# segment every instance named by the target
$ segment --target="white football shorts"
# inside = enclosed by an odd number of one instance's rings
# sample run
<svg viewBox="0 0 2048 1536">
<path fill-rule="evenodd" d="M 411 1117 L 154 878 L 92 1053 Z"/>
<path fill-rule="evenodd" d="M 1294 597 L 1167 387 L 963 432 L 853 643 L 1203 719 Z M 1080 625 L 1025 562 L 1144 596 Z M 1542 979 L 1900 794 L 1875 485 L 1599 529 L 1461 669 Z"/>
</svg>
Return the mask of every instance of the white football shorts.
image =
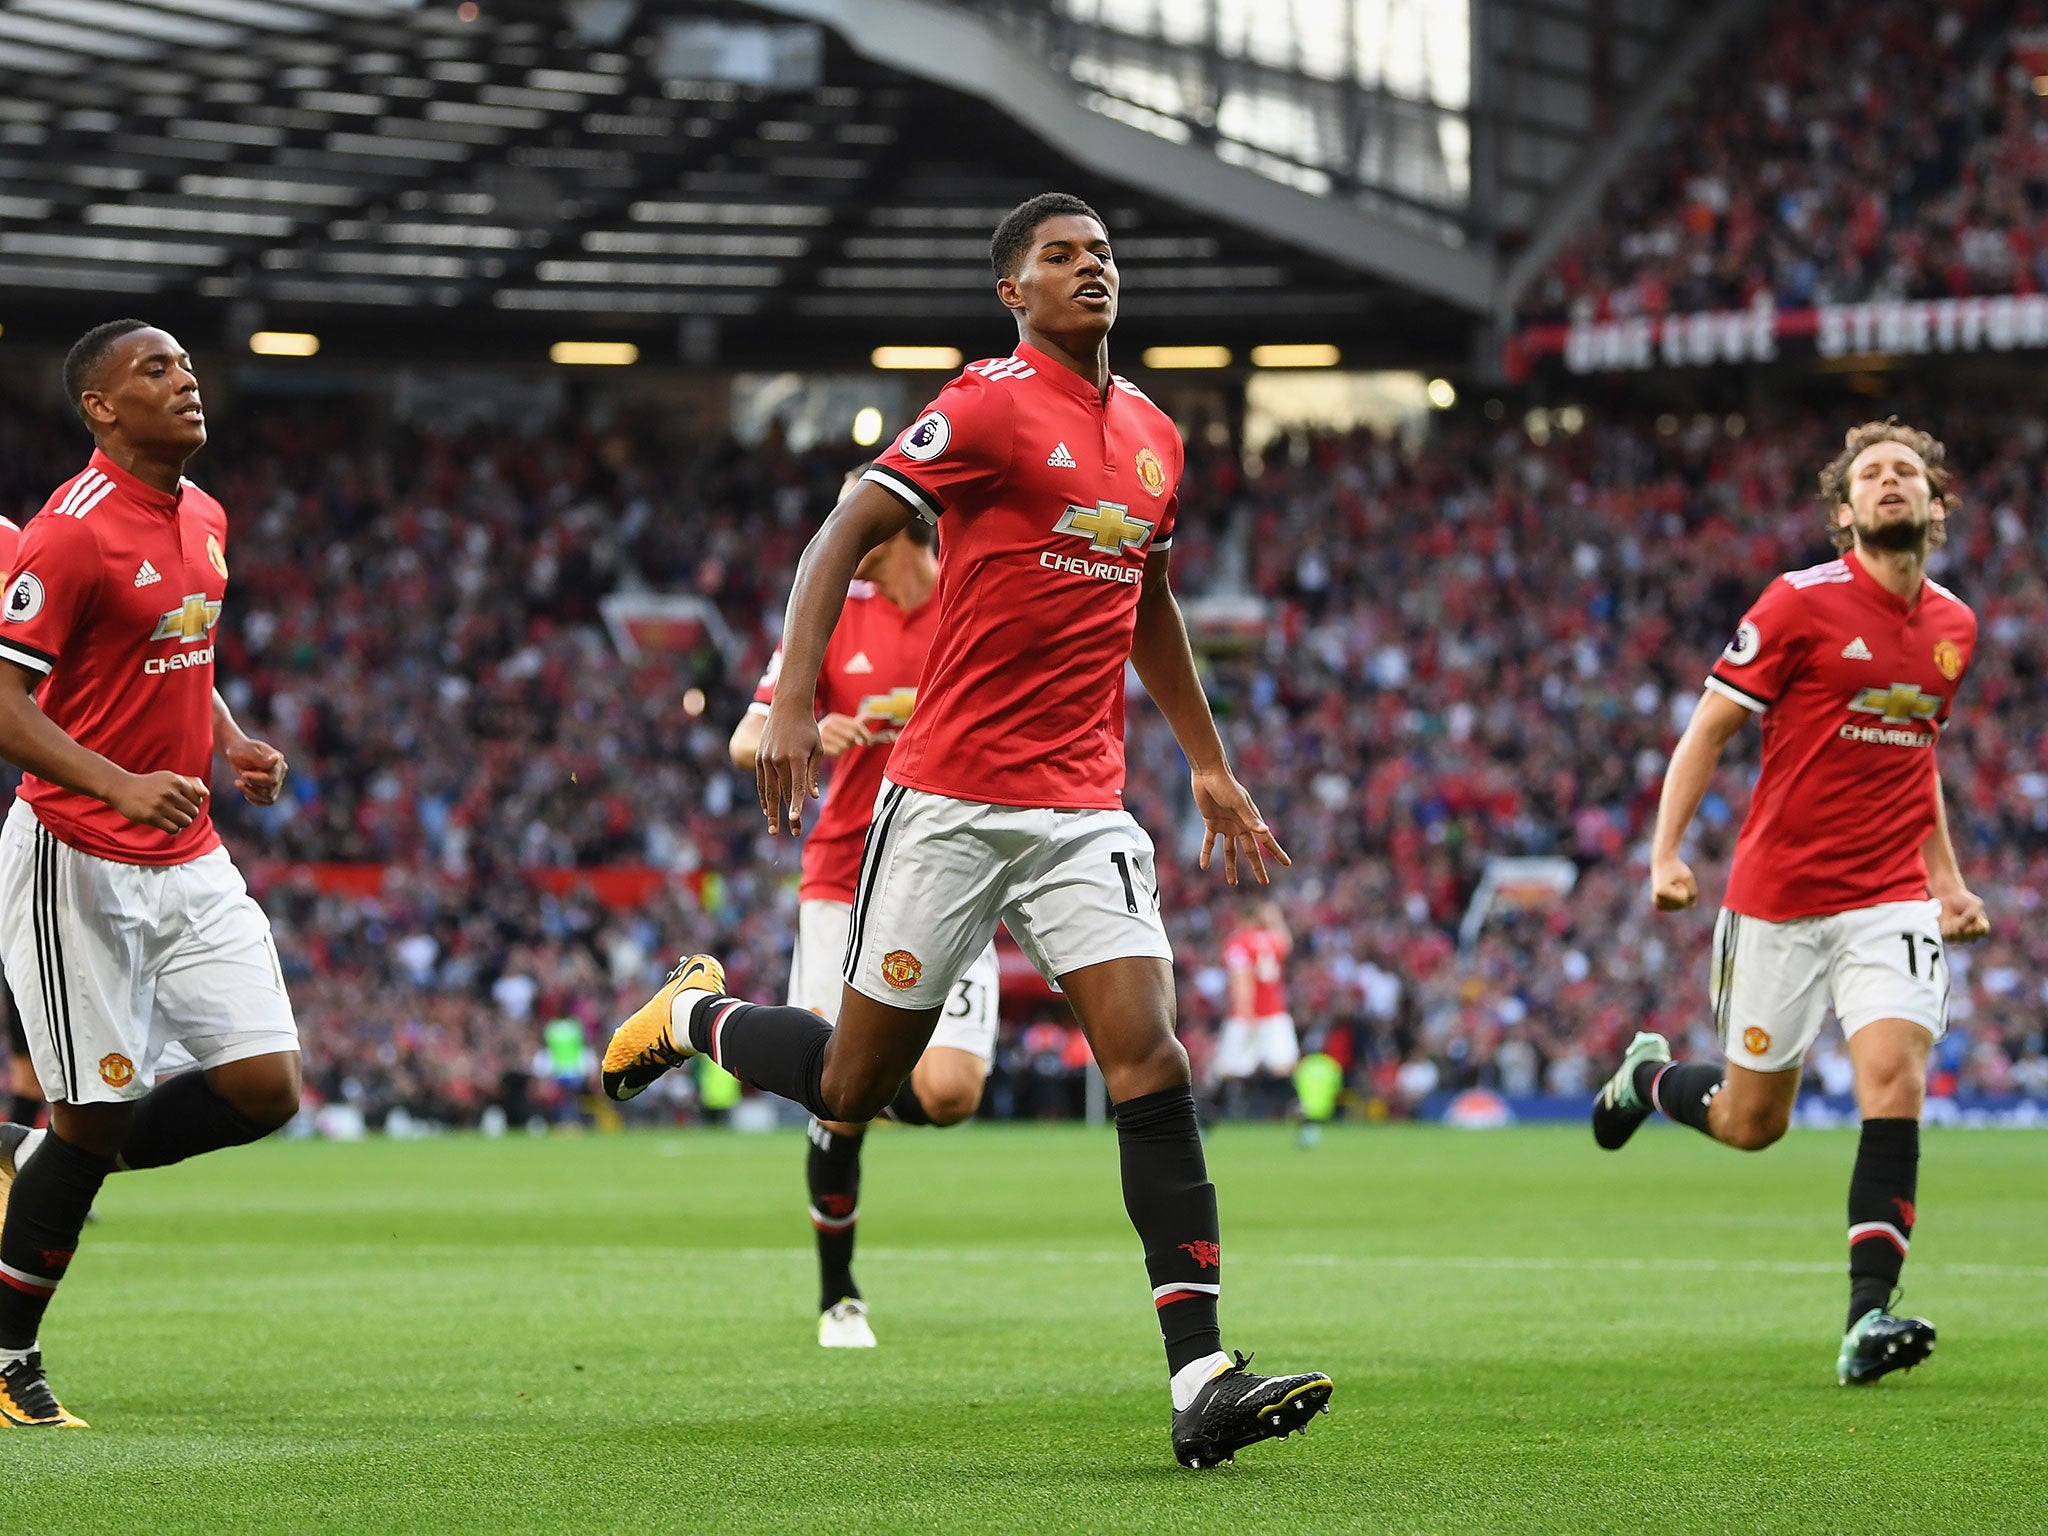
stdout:
<svg viewBox="0 0 2048 1536">
<path fill-rule="evenodd" d="M 1283 1077 L 1290 1076 L 1299 1064 L 1300 1056 L 1297 1034 L 1291 1014 L 1281 1013 L 1256 1019 L 1226 1018 L 1219 1033 L 1213 1069 L 1221 1079 L 1243 1079 L 1261 1071 Z"/>
<path fill-rule="evenodd" d="M 806 900 L 800 903 L 798 937 L 791 963 L 789 1005 L 807 1008 L 835 1024 L 844 985 L 843 969 L 851 923 L 851 904 L 828 900 Z M 928 1045 L 962 1050 L 992 1064 L 999 1025 L 999 965 L 992 940 L 954 985 Z"/>
<path fill-rule="evenodd" d="M 37 1075 L 51 1100 L 73 1103 L 133 1101 L 147 1093 L 162 1069 L 192 1060 L 207 1069 L 258 1055 L 298 1051 L 299 1037 L 268 923 L 224 847 L 181 865 L 143 866 L 102 859 L 62 843 L 43 827 L 25 801 L 16 800 L 0 830 L 0 953 L 13 987 Z"/>
<path fill-rule="evenodd" d="M 1710 986 L 1718 1029 L 1728 1061 L 1758 1072 L 1785 1071 L 1797 1066 L 1818 1036 L 1831 1004 L 1846 1039 L 1874 1020 L 1897 1017 L 1924 1027 L 1937 1041 L 1945 1034 L 1950 982 L 1946 945 L 1939 932 L 1940 902 L 1928 899 L 1882 904 L 1840 913 L 1775 923 L 1723 909 L 1716 924 Z"/>
<path fill-rule="evenodd" d="M 1002 922 L 1048 981 L 1091 965 L 1128 957 L 1173 958 L 1159 914 L 1153 846 L 1143 828 L 1123 809 L 1064 810 L 1004 807 L 954 799 L 898 786 L 885 778 L 868 836 L 845 955 L 843 979 L 869 998 L 912 1010 L 942 1007 Z"/>
</svg>

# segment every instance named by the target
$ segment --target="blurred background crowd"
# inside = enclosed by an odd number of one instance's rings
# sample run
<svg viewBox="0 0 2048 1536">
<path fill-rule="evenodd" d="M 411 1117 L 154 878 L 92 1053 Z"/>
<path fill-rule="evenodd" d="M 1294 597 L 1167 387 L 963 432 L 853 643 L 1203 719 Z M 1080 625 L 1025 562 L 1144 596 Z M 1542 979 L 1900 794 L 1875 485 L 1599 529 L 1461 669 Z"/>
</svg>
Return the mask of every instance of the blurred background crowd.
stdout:
<svg viewBox="0 0 2048 1536">
<path fill-rule="evenodd" d="M 1608 194 L 1601 212 L 1522 299 L 1524 320 L 1597 320 L 1746 307 L 1763 295 L 1781 309 L 1878 299 L 1923 299 L 2048 291 L 2048 93 L 2048 6 L 1975 0 L 1885 0 L 1850 7 L 1836 0 L 1782 0 L 1759 32 L 1737 31 Z"/>
<path fill-rule="evenodd" d="M 1275 890 L 1296 940 L 1289 999 L 1305 1040 L 1339 1062 L 1355 1104 L 1400 1115 L 1449 1088 L 1584 1097 L 1640 1027 L 1710 1055 L 1704 950 L 1757 763 L 1754 730 L 1733 747 L 1695 828 L 1702 911 L 1658 917 L 1645 901 L 1645 850 L 1663 768 L 1711 660 L 1772 573 L 1830 558 L 1811 484 L 1848 424 L 1895 408 L 1947 439 L 1964 501 L 1933 570 L 1979 611 L 1983 641 L 1939 755 L 1966 875 L 1991 906 L 1993 939 L 1953 955 L 1953 1027 L 1936 1054 L 1937 1093 L 2048 1095 L 2048 938 L 2034 918 L 2048 888 L 2047 421 L 2025 370 L 1950 358 L 1908 377 L 1866 357 L 1613 382 L 1535 377 L 1477 408 L 1495 368 L 1440 379 L 1402 431 L 1250 429 L 1261 369 L 1179 415 L 1190 441 L 1174 579 L 1194 607 L 1208 687 L 1237 765 L 1296 858 Z M 793 564 L 856 455 L 839 416 L 814 449 L 676 409 L 678 392 L 740 386 L 709 366 L 608 393 L 561 391 L 544 413 L 493 407 L 489 364 L 433 383 L 439 405 L 402 409 L 393 384 L 341 366 L 320 388 L 242 382 L 193 474 L 229 507 L 233 580 L 219 651 L 222 688 L 248 728 L 285 748 L 294 766 L 285 802 L 265 812 L 216 798 L 227 839 L 272 913 L 320 1099 L 446 1122 L 576 1113 L 591 1050 L 683 947 L 719 950 L 737 992 L 779 997 L 794 927 L 796 849 L 768 837 L 725 743 L 773 646 Z M 2048 291 L 2048 0 L 1782 0 L 1730 27 L 1555 260 L 1501 315 L 1552 323 L 1747 307 Z M 1243 900 L 1194 867 L 1200 832 L 1173 739 L 1134 687 L 1128 803 L 1158 841 L 1188 1048 L 1206 1077 L 1227 990 L 1220 956 Z M 1011 955 L 1014 990 L 990 1112 L 1070 1113 L 1081 1104 L 1085 1045 Z M 50 387 L 10 374 L 0 405 L 0 512 L 24 519 L 80 464 L 85 442 Z M 1556 859 L 1575 883 L 1462 930 L 1493 859 Z M 638 593 L 672 604 L 635 650 L 603 603 Z M 1572 21 L 1576 6 L 1499 7 L 1490 36 Z M 1848 1087 L 1840 1045 L 1824 1042 L 1808 1065 L 1816 1087 Z M 1676 58 L 1646 7 L 1622 38 Z M 984 211 L 918 208 L 916 218 L 978 231 Z M 796 97 L 747 88 L 728 99 L 793 112 Z M 1620 55 L 1591 38 L 1595 84 Z M 1601 85 L 1590 122 L 1624 105 Z"/>
<path fill-rule="evenodd" d="M 796 850 L 764 835 L 750 779 L 730 768 L 725 742 L 772 647 L 795 558 L 855 452 L 689 441 L 649 414 L 433 436 L 351 409 L 246 402 L 225 418 L 194 474 L 231 509 L 233 587 L 220 645 L 220 684 L 248 730 L 284 747 L 294 766 L 284 803 L 261 812 L 224 793 L 214 803 L 233 850 L 272 914 L 306 1041 L 309 1086 L 324 1100 L 461 1124 L 495 1104 L 517 1119 L 569 1111 L 582 1070 L 566 1038 L 594 1047 L 685 947 L 722 952 L 736 992 L 779 997 L 794 929 Z M 1703 910 L 1660 917 L 1644 898 L 1646 844 L 1663 767 L 1714 655 L 1771 574 L 1831 557 L 1810 485 L 1848 422 L 1840 406 L 1774 418 L 1583 413 L 1533 437 L 1524 423 L 1446 425 L 1423 442 L 1303 433 L 1250 466 L 1228 439 L 1191 450 L 1174 563 L 1184 599 L 1230 594 L 1259 619 L 1204 650 L 1210 692 L 1236 763 L 1296 859 L 1275 889 L 1297 941 L 1289 997 L 1303 1036 L 1342 1064 L 1355 1102 L 1402 1113 L 1442 1088 L 1587 1095 L 1639 1027 L 1715 1052 L 1704 990 L 1710 921 L 1756 767 L 1753 730 L 1733 748 L 1698 823 Z M 1950 398 L 1931 424 L 1947 438 L 1965 501 L 1934 571 L 1978 609 L 1984 641 L 1939 755 L 1965 870 L 1993 911 L 1994 939 L 1954 954 L 1954 1025 L 1938 1053 L 1937 1090 L 2048 1094 L 2048 941 L 2030 917 L 2048 890 L 2048 710 L 2043 701 L 2048 422 Z M 1162 896 L 1179 952 L 1184 1037 L 1204 1072 L 1224 999 L 1221 947 L 1242 900 L 1194 866 L 1200 831 L 1171 733 L 1133 690 L 1128 804 L 1159 842 Z M 996 1113 L 1072 1113 L 1085 1054 L 1060 1013 L 1016 1008 L 988 1103 Z M 629 664 L 599 616 L 605 594 L 644 588 L 707 598 L 731 633 L 724 649 L 705 631 Z M 14 408 L 0 412 L 0 499 L 25 517 L 83 456 L 74 425 Z M 1569 896 L 1497 913 L 1463 955 L 1457 933 L 1488 858 L 1555 855 L 1578 871 Z M 1829 1045 L 1809 1065 L 1819 1086 L 1842 1089 L 1847 1065 Z"/>
</svg>

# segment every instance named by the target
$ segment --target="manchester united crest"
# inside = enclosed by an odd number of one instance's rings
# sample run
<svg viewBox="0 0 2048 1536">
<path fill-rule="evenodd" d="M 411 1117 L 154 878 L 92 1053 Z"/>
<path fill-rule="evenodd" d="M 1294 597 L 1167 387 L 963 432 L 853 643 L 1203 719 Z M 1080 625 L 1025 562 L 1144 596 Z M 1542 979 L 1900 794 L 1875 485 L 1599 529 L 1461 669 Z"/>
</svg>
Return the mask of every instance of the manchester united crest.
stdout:
<svg viewBox="0 0 2048 1536">
<path fill-rule="evenodd" d="M 1945 679 L 1953 681 L 1959 676 L 1963 668 L 1963 658 L 1960 646 L 1954 640 L 1944 639 L 1936 643 L 1933 654 L 1934 663 Z"/>
<path fill-rule="evenodd" d="M 1765 1055 L 1771 1048 L 1771 1035 L 1765 1030 L 1756 1026 L 1749 1026 L 1743 1031 L 1742 1042 L 1745 1050 L 1754 1055 Z"/>
<path fill-rule="evenodd" d="M 117 1053 L 110 1053 L 101 1059 L 98 1065 L 99 1072 L 104 1082 L 116 1089 L 124 1088 L 134 1079 L 135 1069 L 129 1058 Z"/>
<path fill-rule="evenodd" d="M 228 568 L 222 547 L 217 536 L 209 532 L 206 544 L 207 554 L 211 563 L 224 580 L 228 575 Z"/>
<path fill-rule="evenodd" d="M 898 990 L 907 990 L 915 986 L 922 977 L 922 962 L 908 950 L 897 950 L 886 954 L 881 965 L 881 972 L 884 979 L 890 986 Z"/>
<path fill-rule="evenodd" d="M 1145 490 L 1154 497 L 1161 496 L 1166 489 L 1166 475 L 1161 460 L 1150 446 L 1140 449 L 1136 457 L 1135 466 L 1138 477 Z"/>
</svg>

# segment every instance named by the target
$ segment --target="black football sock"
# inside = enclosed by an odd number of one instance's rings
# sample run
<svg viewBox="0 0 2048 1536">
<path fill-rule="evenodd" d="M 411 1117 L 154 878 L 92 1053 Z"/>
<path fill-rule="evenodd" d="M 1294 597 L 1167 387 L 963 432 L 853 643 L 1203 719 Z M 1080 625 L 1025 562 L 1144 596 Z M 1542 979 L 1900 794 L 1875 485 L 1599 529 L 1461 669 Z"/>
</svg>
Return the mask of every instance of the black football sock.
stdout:
<svg viewBox="0 0 2048 1536">
<path fill-rule="evenodd" d="M 103 1181 L 113 1168 L 113 1159 L 94 1155 L 63 1140 L 52 1130 L 16 1176 L 0 1235 L 0 1349 L 22 1350 L 34 1347 L 42 1318 L 75 1253 L 85 1221 Z"/>
<path fill-rule="evenodd" d="M 891 1117 L 903 1125 L 928 1126 L 934 1122 L 918 1097 L 910 1079 L 905 1079 L 887 1109 Z"/>
<path fill-rule="evenodd" d="M 814 1117 L 808 1131 L 810 1145 L 806 1170 L 812 1223 L 816 1231 L 821 1285 L 819 1311 L 824 1312 L 842 1299 L 861 1297 L 851 1271 L 857 1219 L 861 1152 L 865 1131 L 846 1134 L 828 1130 Z"/>
<path fill-rule="evenodd" d="M 697 1000 L 689 1014 L 688 1036 L 691 1048 L 750 1085 L 796 1101 L 821 1120 L 840 1118 L 822 1098 L 822 1079 L 825 1050 L 833 1028 L 817 1014 L 805 1008 L 751 1004 L 728 996 L 710 995 Z"/>
<path fill-rule="evenodd" d="M 1710 1136 L 1708 1116 L 1712 1101 L 1724 1085 L 1724 1069 L 1719 1066 L 1697 1063 L 1666 1064 L 1646 1062 L 1635 1068 L 1634 1083 L 1638 1094 L 1669 1118 Z"/>
<path fill-rule="evenodd" d="M 1850 1298 L 1849 1325 L 1873 1308 L 1886 1308 L 1899 1281 L 1914 1224 L 1919 1148 L 1919 1122 L 1909 1118 L 1864 1119 L 1848 1196 Z"/>
<path fill-rule="evenodd" d="M 44 1101 L 32 1095 L 17 1093 L 11 1095 L 7 1119 L 13 1123 L 33 1126 L 41 1111 Z"/>
<path fill-rule="evenodd" d="M 1126 1100 L 1115 1108 L 1126 1211 L 1143 1244 L 1170 1374 L 1219 1351 L 1220 1231 L 1214 1186 L 1208 1179 L 1191 1088 L 1182 1086 Z"/>
<path fill-rule="evenodd" d="M 200 1071 L 189 1071 L 161 1081 L 136 1106 L 132 1130 L 117 1163 L 122 1169 L 135 1170 L 167 1166 L 207 1152 L 252 1143 L 278 1128 L 254 1119 L 214 1092 Z"/>
</svg>

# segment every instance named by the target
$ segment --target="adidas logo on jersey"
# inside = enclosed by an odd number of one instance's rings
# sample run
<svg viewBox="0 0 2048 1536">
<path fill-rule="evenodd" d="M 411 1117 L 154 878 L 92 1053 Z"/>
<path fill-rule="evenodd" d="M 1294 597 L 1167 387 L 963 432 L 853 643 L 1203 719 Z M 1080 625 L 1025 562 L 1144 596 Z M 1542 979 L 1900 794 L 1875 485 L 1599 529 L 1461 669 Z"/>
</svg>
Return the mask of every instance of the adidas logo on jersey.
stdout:
<svg viewBox="0 0 2048 1536">
<path fill-rule="evenodd" d="M 1854 661 L 1868 661 L 1872 659 L 1872 654 L 1860 634 L 1843 648 L 1840 654 L 1841 658 Z"/>
<path fill-rule="evenodd" d="M 871 673 L 875 670 L 873 664 L 863 650 L 855 654 L 845 665 L 843 669 L 847 674 L 864 674 Z"/>
<path fill-rule="evenodd" d="M 1077 467 L 1077 463 L 1064 442 L 1060 441 L 1046 460 L 1048 467 L 1071 468 Z"/>
<path fill-rule="evenodd" d="M 160 574 L 149 560 L 145 559 L 135 574 L 133 584 L 137 589 L 162 581 Z"/>
</svg>

